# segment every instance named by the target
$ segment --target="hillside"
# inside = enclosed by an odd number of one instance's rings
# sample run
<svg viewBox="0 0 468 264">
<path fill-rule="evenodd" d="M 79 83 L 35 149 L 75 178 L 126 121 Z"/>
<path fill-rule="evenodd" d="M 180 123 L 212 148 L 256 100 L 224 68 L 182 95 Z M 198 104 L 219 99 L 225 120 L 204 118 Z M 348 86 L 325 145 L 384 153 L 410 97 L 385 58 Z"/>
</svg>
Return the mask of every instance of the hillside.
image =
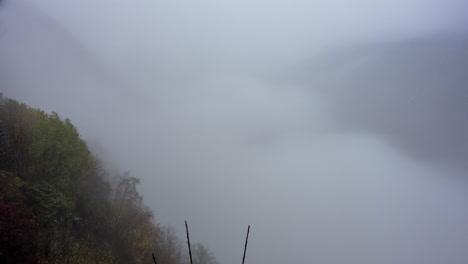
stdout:
<svg viewBox="0 0 468 264">
<path fill-rule="evenodd" d="M 14 100 L 7 100 L 6 106 L 0 110 L 0 138 L 1 142 L 0 177 L 0 263 L 153 263 L 150 253 L 155 252 L 160 263 L 169 264 L 185 263 L 186 259 L 182 254 L 182 244 L 171 228 L 163 227 L 156 222 L 152 212 L 143 204 L 143 198 L 137 190 L 140 180 L 126 173 L 115 175 L 109 175 L 100 161 L 90 152 L 71 121 L 67 119 L 63 120 L 57 113 L 48 114 L 38 109 L 33 109 Z M 216 260 L 203 245 L 198 244 L 194 247 L 201 249 L 200 254 L 210 256 L 212 262 Z"/>
</svg>

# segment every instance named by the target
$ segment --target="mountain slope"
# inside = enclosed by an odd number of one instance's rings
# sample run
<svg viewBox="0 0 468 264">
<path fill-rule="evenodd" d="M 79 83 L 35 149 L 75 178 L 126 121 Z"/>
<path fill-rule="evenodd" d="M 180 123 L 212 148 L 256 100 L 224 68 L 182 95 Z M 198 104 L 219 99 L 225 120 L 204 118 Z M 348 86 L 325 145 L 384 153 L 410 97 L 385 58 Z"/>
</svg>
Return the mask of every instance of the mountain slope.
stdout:
<svg viewBox="0 0 468 264">
<path fill-rule="evenodd" d="M 306 86 L 321 92 L 329 99 L 335 117 L 342 128 L 351 131 L 367 131 L 380 134 L 418 158 L 424 159 L 465 163 L 468 159 L 468 144 L 466 137 L 468 130 L 468 78 L 466 71 L 468 67 L 468 35 L 439 35 L 429 37 L 390 43 L 376 44 L 346 49 L 319 56 L 297 68 L 292 78 Z"/>
</svg>

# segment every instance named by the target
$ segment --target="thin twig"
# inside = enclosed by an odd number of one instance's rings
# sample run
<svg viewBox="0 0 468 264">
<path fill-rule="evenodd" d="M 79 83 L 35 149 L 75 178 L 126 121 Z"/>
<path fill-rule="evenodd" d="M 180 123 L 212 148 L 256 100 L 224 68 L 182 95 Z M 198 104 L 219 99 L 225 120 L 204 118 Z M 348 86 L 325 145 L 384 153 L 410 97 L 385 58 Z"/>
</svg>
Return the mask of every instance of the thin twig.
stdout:
<svg viewBox="0 0 468 264">
<path fill-rule="evenodd" d="M 243 257 L 242 264 L 244 264 L 245 260 L 246 253 L 248 241 L 249 234 L 250 228 L 250 224 L 248 227 L 246 238 L 245 244 Z"/>
<path fill-rule="evenodd" d="M 157 263 L 154 253 L 152 253 L 153 260 L 155 264 L 157 264 Z"/>
<path fill-rule="evenodd" d="M 187 237 L 187 241 L 189 250 L 190 262 L 192 264 L 193 264 L 192 258 L 191 247 L 190 243 L 189 234 L 187 222 L 186 220 L 185 222 Z"/>
</svg>

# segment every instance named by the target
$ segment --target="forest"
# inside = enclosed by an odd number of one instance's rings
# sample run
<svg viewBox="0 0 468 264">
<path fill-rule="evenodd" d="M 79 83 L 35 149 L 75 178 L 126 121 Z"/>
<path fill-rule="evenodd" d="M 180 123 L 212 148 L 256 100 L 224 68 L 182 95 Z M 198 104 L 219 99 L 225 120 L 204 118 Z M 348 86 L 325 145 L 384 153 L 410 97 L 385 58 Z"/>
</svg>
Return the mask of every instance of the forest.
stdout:
<svg viewBox="0 0 468 264">
<path fill-rule="evenodd" d="M 162 225 L 156 221 L 154 214 L 143 202 L 143 197 L 138 191 L 139 179 L 126 172 L 115 175 L 109 173 L 99 158 L 91 153 L 85 141 L 81 138 L 76 128 L 69 119 L 64 119 L 54 112 L 49 114 L 39 109 L 35 109 L 12 99 L 7 99 L 0 112 L 0 263 L 68 263 L 72 264 L 85 263 L 153 263 L 152 254 L 154 253 L 159 264 L 187 264 L 189 260 L 185 243 L 178 237 L 172 227 Z M 193 264 L 214 264 L 218 262 L 208 248 L 200 243 L 192 243 Z"/>
</svg>

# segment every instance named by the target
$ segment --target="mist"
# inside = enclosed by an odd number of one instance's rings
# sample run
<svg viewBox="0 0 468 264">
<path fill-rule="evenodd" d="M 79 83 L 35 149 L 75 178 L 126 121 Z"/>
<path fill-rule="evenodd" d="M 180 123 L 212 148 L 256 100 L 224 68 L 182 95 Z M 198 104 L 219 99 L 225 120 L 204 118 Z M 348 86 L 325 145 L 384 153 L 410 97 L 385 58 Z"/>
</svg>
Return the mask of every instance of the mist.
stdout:
<svg viewBox="0 0 468 264">
<path fill-rule="evenodd" d="M 0 5 L 0 69 L 1 91 L 7 96 L 71 119 L 89 145 L 113 170 L 125 170 L 142 179 L 141 191 L 147 204 L 155 211 L 156 221 L 173 226 L 183 238 L 183 220 L 189 220 L 192 240 L 205 243 L 222 263 L 240 263 L 247 224 L 252 227 L 245 263 L 468 263 L 468 181 L 466 177 L 468 114 L 467 64 L 468 60 L 468 3 L 464 1 L 277 1 L 62 1 L 4 1 Z"/>
</svg>

